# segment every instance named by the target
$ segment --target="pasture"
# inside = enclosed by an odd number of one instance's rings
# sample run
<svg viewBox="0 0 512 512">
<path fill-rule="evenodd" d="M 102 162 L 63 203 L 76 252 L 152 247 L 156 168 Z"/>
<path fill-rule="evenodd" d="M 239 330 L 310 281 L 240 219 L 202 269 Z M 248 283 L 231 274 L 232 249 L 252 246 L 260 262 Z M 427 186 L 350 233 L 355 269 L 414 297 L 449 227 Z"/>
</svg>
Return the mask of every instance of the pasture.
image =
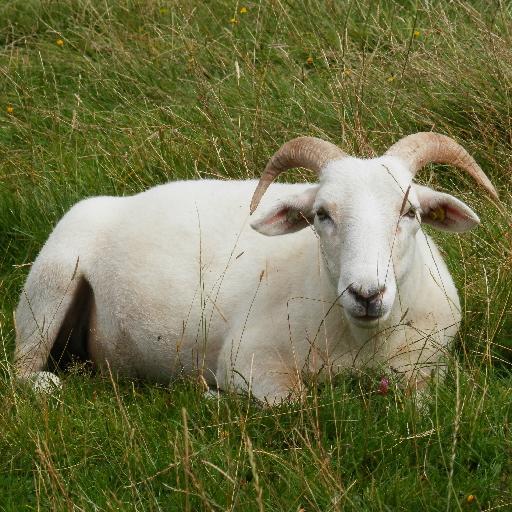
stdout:
<svg viewBox="0 0 512 512">
<path fill-rule="evenodd" d="M 263 0 L 259 1 L 69 0 L 4 0 L 0 8 L 0 510 L 111 511 L 217 511 L 512 510 L 512 7 L 505 2 Z M 419 173 L 418 181 L 461 198 L 480 215 L 481 225 L 466 235 L 431 233 L 442 249 L 460 293 L 464 321 L 454 345 L 447 378 L 430 386 L 421 409 L 392 382 L 387 393 L 378 393 L 380 374 L 339 375 L 319 384 L 312 376 L 305 401 L 265 409 L 246 397 L 228 393 L 206 400 L 201 383 L 183 378 L 167 387 L 97 375 L 82 364 L 65 373 L 62 393 L 41 398 L 13 381 L 14 309 L 30 265 L 59 218 L 78 200 L 95 195 L 129 195 L 168 180 L 257 177 L 281 143 L 305 133 L 332 141 L 351 154 L 369 157 L 380 153 L 405 134 L 432 130 L 454 137 L 473 155 L 497 188 L 502 202 L 495 204 L 467 178 L 452 168 L 433 165 Z M 311 174 L 299 170 L 286 173 L 287 181 L 314 180 Z"/>
</svg>

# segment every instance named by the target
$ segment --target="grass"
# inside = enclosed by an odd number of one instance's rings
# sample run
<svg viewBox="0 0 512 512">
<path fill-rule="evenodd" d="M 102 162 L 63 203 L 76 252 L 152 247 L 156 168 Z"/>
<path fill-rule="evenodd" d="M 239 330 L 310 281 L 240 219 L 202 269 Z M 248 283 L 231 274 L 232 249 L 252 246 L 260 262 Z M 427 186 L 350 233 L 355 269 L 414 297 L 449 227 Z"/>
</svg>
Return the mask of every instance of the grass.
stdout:
<svg viewBox="0 0 512 512">
<path fill-rule="evenodd" d="M 0 6 L 0 335 L 2 346 L 0 388 L 0 510 L 306 510 L 506 510 L 512 508 L 512 374 L 512 170 L 512 12 L 506 2 L 349 1 L 182 2 L 150 0 L 5 0 Z M 418 179 L 467 201 L 480 215 L 483 225 L 467 236 L 436 236 L 460 290 L 465 318 L 446 381 L 432 386 L 422 414 L 399 389 L 382 396 L 375 393 L 377 376 L 342 376 L 322 387 L 313 386 L 306 402 L 262 410 L 245 398 L 228 394 L 209 401 L 195 382 L 183 380 L 167 388 L 94 376 L 78 368 L 66 376 L 62 395 L 43 400 L 14 385 L 9 376 L 14 338 L 13 311 L 31 262 L 61 215 L 80 198 L 100 194 L 130 194 L 167 180 L 208 177 L 233 178 L 257 176 L 280 143 L 302 133 L 332 140 L 350 153 L 367 156 L 379 153 L 404 134 L 433 129 L 462 141 L 498 187 L 502 202 L 494 206 L 470 181 L 449 168 L 426 169 Z M 287 180 L 312 178 L 295 171 Z"/>
</svg>

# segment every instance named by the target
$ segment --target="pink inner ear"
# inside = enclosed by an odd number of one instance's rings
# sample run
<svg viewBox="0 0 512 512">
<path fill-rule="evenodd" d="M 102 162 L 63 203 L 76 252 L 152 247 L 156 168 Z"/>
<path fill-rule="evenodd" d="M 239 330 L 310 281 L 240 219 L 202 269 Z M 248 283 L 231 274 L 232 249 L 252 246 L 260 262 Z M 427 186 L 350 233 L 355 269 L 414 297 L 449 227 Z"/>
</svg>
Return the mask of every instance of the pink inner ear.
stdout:
<svg viewBox="0 0 512 512">
<path fill-rule="evenodd" d="M 276 223 L 285 221 L 287 217 L 289 210 L 289 208 L 282 208 L 276 213 L 265 221 L 265 224 L 268 225 L 274 224 Z"/>
<path fill-rule="evenodd" d="M 437 222 L 441 224 L 447 225 L 453 225 L 459 222 L 463 222 L 468 220 L 468 216 L 462 211 L 458 208 L 454 207 L 449 204 L 443 203 L 437 203 L 437 205 L 430 208 L 428 215 L 432 221 Z"/>
<path fill-rule="evenodd" d="M 464 221 L 468 219 L 468 217 L 464 212 L 457 208 L 455 208 L 449 205 L 444 205 L 443 208 L 445 209 L 445 213 L 446 217 L 448 220 L 459 221 Z"/>
</svg>

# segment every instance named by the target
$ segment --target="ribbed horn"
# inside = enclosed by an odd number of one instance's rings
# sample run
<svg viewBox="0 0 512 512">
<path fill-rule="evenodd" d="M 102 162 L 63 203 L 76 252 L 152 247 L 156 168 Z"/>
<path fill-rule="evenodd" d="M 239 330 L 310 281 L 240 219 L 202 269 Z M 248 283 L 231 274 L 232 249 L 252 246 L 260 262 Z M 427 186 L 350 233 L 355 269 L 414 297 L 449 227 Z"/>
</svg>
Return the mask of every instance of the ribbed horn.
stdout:
<svg viewBox="0 0 512 512">
<path fill-rule="evenodd" d="M 493 185 L 480 167 L 473 158 L 464 148 L 451 138 L 434 132 L 421 132 L 404 137 L 388 149 L 385 155 L 398 157 L 404 160 L 408 163 L 413 176 L 417 173 L 417 171 L 429 163 L 449 164 L 459 168 L 465 171 L 474 178 L 477 183 L 487 190 L 493 198 L 498 199 L 498 195 Z"/>
<path fill-rule="evenodd" d="M 331 143 L 315 137 L 303 136 L 291 140 L 285 143 L 271 158 L 267 164 L 251 200 L 250 213 L 254 212 L 266 190 L 279 174 L 291 168 L 302 167 L 320 174 L 321 170 L 328 162 L 346 157 L 347 155 L 335 145 Z"/>
</svg>

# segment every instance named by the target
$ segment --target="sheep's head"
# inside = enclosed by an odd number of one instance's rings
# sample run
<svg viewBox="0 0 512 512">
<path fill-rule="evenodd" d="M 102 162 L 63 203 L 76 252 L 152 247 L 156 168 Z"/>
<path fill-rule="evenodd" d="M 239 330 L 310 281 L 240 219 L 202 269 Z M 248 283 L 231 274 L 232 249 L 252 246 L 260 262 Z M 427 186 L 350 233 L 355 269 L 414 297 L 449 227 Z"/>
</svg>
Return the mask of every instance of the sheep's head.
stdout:
<svg viewBox="0 0 512 512">
<path fill-rule="evenodd" d="M 280 172 L 293 167 L 304 167 L 319 173 L 319 183 L 298 195 L 285 198 L 251 224 L 254 229 L 266 235 L 281 235 L 312 226 L 318 235 L 333 284 L 337 287 L 340 301 L 349 319 L 359 326 L 370 327 L 388 316 L 395 301 L 397 290 L 408 275 L 415 257 L 416 237 L 422 223 L 428 223 L 440 229 L 457 232 L 467 231 L 480 222 L 477 215 L 465 204 L 452 196 L 412 183 L 416 172 L 429 162 L 452 164 L 466 171 L 496 199 L 497 195 L 491 183 L 471 156 L 451 138 L 433 133 L 419 133 L 404 138 L 394 145 L 382 157 L 371 159 L 359 159 L 348 156 L 333 144 L 311 137 L 300 137 L 285 144 L 270 160 L 254 194 L 251 206 L 251 213 L 255 210 L 266 189 Z"/>
</svg>

